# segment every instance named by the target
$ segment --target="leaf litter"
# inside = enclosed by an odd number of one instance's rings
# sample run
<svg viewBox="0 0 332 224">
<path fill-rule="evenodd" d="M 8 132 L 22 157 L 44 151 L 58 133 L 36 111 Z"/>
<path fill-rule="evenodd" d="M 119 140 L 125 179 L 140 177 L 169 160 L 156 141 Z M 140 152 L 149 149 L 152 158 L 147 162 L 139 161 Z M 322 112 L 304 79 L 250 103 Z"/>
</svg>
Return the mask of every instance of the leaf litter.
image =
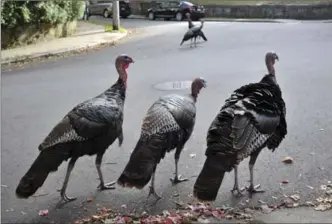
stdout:
<svg viewBox="0 0 332 224">
<path fill-rule="evenodd" d="M 217 223 L 218 220 L 243 220 L 248 221 L 252 220 L 254 211 L 259 210 L 263 213 L 267 214 L 272 212 L 277 209 L 283 208 L 295 208 L 301 206 L 308 206 L 313 207 L 314 210 L 319 211 L 326 211 L 332 209 L 332 184 L 329 180 L 327 185 L 321 185 L 320 189 L 324 191 L 323 195 L 314 201 L 308 201 L 300 204 L 300 197 L 299 192 L 293 192 L 296 194 L 290 195 L 284 195 L 285 198 L 278 204 L 272 205 L 267 204 L 263 201 L 259 200 L 259 206 L 248 208 L 243 208 L 241 209 L 228 207 L 214 208 L 209 204 L 200 203 L 194 204 L 189 204 L 185 205 L 183 202 L 179 203 L 172 201 L 177 204 L 178 210 L 172 211 L 173 212 L 165 210 L 159 215 L 149 215 L 146 211 L 139 215 L 135 214 L 128 214 L 115 212 L 110 209 L 104 208 L 98 210 L 97 214 L 83 219 L 74 221 L 73 224 L 94 224 L 109 223 L 156 224 L 168 224 L 201 223 Z M 126 209 L 127 205 L 121 205 L 122 209 Z M 278 198 L 273 196 L 273 199 L 277 200 Z"/>
<path fill-rule="evenodd" d="M 252 212 L 248 210 L 239 210 L 232 208 L 225 207 L 221 208 L 217 207 L 213 208 L 210 204 L 198 203 L 196 204 L 190 204 L 184 205 L 180 210 L 170 211 L 164 210 L 161 214 L 157 215 L 150 215 L 145 212 L 140 215 L 132 214 L 126 214 L 114 212 L 110 209 L 105 208 L 99 209 L 97 215 L 93 215 L 87 218 L 82 219 L 74 221 L 73 224 L 78 224 L 117 223 L 121 223 L 160 224 L 180 224 L 197 222 L 202 223 L 214 223 L 218 220 L 223 219 L 231 219 L 252 220 Z"/>
</svg>

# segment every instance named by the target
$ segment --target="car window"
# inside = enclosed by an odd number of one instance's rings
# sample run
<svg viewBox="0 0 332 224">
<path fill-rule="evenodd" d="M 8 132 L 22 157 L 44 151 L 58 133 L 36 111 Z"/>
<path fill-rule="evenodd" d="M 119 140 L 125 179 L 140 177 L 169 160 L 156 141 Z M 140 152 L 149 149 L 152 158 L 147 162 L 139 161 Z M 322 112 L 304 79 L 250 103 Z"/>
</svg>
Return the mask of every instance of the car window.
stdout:
<svg viewBox="0 0 332 224">
<path fill-rule="evenodd" d="M 182 1 L 180 5 L 180 7 L 184 7 L 193 6 L 193 4 L 189 2 L 183 1 Z"/>
<path fill-rule="evenodd" d="M 179 7 L 179 2 L 173 1 L 171 2 L 169 2 L 169 7 Z"/>
</svg>

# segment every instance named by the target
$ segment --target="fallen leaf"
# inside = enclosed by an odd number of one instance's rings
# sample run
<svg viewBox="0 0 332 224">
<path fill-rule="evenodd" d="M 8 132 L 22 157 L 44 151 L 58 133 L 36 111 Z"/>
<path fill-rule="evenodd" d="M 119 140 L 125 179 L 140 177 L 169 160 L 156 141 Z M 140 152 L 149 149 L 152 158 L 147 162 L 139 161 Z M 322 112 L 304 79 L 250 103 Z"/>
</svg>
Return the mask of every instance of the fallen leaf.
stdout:
<svg viewBox="0 0 332 224">
<path fill-rule="evenodd" d="M 261 205 L 262 212 L 266 214 L 270 213 L 271 211 L 272 213 L 272 209 L 270 208 L 266 205 Z"/>
<path fill-rule="evenodd" d="M 281 183 L 284 184 L 288 184 L 289 182 L 289 180 L 282 180 Z"/>
<path fill-rule="evenodd" d="M 21 212 L 22 215 L 26 215 L 26 213 L 22 211 Z"/>
<path fill-rule="evenodd" d="M 325 203 L 323 204 L 319 204 L 316 208 L 315 206 L 315 210 L 320 211 L 325 211 L 331 209 L 332 205 L 330 204 Z"/>
<path fill-rule="evenodd" d="M 296 202 L 300 200 L 300 196 L 297 194 L 293 194 L 295 195 L 291 195 L 290 198 L 294 200 Z"/>
<path fill-rule="evenodd" d="M 176 193 L 172 195 L 175 197 L 178 197 L 179 195 L 180 194 Z"/>
<path fill-rule="evenodd" d="M 314 189 L 314 187 L 307 185 L 305 186 L 309 187 L 307 188 Z"/>
<path fill-rule="evenodd" d="M 286 157 L 284 157 L 282 161 L 283 162 L 287 164 L 289 164 L 293 163 L 293 159 L 294 160 L 292 157 L 288 156 Z"/>
<path fill-rule="evenodd" d="M 39 216 L 44 216 L 48 215 L 48 211 L 49 213 L 48 209 L 44 209 L 46 210 L 40 210 L 39 212 Z"/>
<path fill-rule="evenodd" d="M 192 153 L 194 154 L 190 154 L 191 159 L 192 158 L 195 158 L 196 156 L 196 154 Z"/>
<path fill-rule="evenodd" d="M 308 201 L 304 203 L 308 206 L 315 206 L 315 205 L 312 201 Z"/>
<path fill-rule="evenodd" d="M 1 187 L 7 188 L 7 185 L 1 185 Z"/>
<path fill-rule="evenodd" d="M 126 208 L 128 207 L 124 204 L 120 206 L 122 207 L 120 208 Z"/>
<path fill-rule="evenodd" d="M 274 196 L 271 197 L 276 200 L 278 199 L 278 198 Z"/>
<path fill-rule="evenodd" d="M 87 200 L 85 201 L 90 202 L 93 200 L 93 197 L 87 197 Z"/>
<path fill-rule="evenodd" d="M 261 200 L 259 200 L 257 201 L 261 204 L 265 204 L 267 203 Z"/>
<path fill-rule="evenodd" d="M 323 131 L 325 130 L 322 128 L 318 130 Z"/>
</svg>

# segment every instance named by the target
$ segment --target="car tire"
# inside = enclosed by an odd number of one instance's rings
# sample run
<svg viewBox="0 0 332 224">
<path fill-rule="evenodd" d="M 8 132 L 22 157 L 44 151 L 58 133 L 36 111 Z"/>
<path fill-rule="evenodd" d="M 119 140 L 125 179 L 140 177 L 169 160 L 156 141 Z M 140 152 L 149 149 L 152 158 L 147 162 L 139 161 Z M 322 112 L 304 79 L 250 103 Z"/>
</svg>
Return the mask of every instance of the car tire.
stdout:
<svg viewBox="0 0 332 224">
<path fill-rule="evenodd" d="M 109 12 L 106 8 L 103 12 L 103 17 L 105 18 L 109 18 L 110 16 Z"/>
<path fill-rule="evenodd" d="M 129 17 L 127 16 L 120 16 L 125 19 Z"/>
<path fill-rule="evenodd" d="M 164 18 L 165 21 L 169 21 L 171 19 L 169 18 Z"/>
<path fill-rule="evenodd" d="M 150 20 L 155 20 L 156 19 L 155 16 L 154 12 L 149 12 L 148 17 Z"/>
<path fill-rule="evenodd" d="M 181 12 L 177 12 L 175 16 L 175 19 L 178 21 L 182 21 L 183 20 L 183 16 Z"/>
</svg>

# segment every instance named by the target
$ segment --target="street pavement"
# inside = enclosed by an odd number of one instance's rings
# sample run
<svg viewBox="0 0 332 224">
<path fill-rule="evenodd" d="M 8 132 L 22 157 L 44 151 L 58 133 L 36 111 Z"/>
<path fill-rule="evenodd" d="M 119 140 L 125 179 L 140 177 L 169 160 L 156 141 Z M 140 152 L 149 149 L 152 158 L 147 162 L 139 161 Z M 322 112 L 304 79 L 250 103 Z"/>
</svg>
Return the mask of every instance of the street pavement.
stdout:
<svg viewBox="0 0 332 224">
<path fill-rule="evenodd" d="M 302 202 L 313 200 L 319 196 L 319 186 L 332 179 L 331 147 L 332 143 L 332 104 L 331 91 L 332 25 L 328 23 L 228 23 L 208 22 L 203 25 L 208 42 L 198 44 L 197 48 L 190 48 L 187 43 L 180 47 L 181 39 L 187 28 L 187 23 L 167 22 L 165 26 L 145 27 L 145 33 L 133 36 L 115 46 L 98 51 L 57 60 L 10 69 L 2 70 L 2 219 L 2 223 L 25 222 L 44 222 L 67 223 L 79 217 L 83 217 L 96 212 L 96 208 L 106 206 L 116 210 L 142 212 L 144 201 L 148 192 L 148 186 L 141 190 L 118 188 L 114 190 L 99 192 L 97 188 L 99 182 L 93 158 L 88 156 L 79 159 L 72 173 L 67 190 L 68 195 L 78 197 L 76 201 L 60 206 L 56 203 L 61 199 L 57 190 L 61 187 L 65 174 L 67 163 L 63 163 L 57 172 L 51 174 L 36 195 L 26 200 L 17 199 L 15 195 L 16 185 L 38 155 L 37 146 L 64 115 L 77 104 L 102 92 L 116 81 L 117 77 L 113 62 L 117 55 L 125 53 L 133 57 L 135 62 L 128 70 L 128 87 L 125 108 L 124 131 L 124 144 L 120 149 L 116 143 L 109 148 L 103 159 L 102 168 L 106 181 L 112 181 L 118 178 L 126 164 L 139 136 L 142 120 L 151 104 L 160 96 L 171 93 L 188 93 L 188 89 L 177 91 L 160 91 L 153 86 L 168 81 L 185 81 L 200 76 L 205 78 L 209 87 L 202 90 L 197 101 L 197 115 L 195 129 L 180 158 L 179 171 L 190 180 L 173 187 L 169 179 L 174 175 L 174 152 L 168 154 L 161 162 L 157 169 L 156 180 L 156 191 L 164 197 L 149 209 L 151 213 L 158 213 L 165 209 L 176 208 L 173 201 L 192 202 L 192 189 L 197 176 L 205 160 L 205 137 L 207 129 L 227 97 L 234 89 L 251 82 L 259 81 L 266 72 L 264 56 L 267 51 L 275 50 L 281 59 L 276 64 L 277 79 L 282 89 L 287 108 L 288 136 L 274 153 L 264 149 L 258 158 L 255 168 L 255 184 L 260 183 L 267 193 L 254 195 L 249 204 L 257 204 L 259 200 L 272 204 L 287 194 L 299 193 Z M 233 172 L 226 175 L 214 206 L 226 205 L 235 206 L 246 201 L 248 197 L 234 198 L 230 192 L 233 186 Z M 248 160 L 244 160 L 239 168 L 239 178 L 241 186 L 249 184 Z M 286 165 L 280 161 L 286 155 L 294 158 L 294 164 Z M 50 210 L 48 216 L 40 217 L 37 212 L 44 209 Z M 289 180 L 288 184 L 280 186 L 281 180 Z M 93 197 L 92 202 L 86 202 L 87 197 Z"/>
</svg>

